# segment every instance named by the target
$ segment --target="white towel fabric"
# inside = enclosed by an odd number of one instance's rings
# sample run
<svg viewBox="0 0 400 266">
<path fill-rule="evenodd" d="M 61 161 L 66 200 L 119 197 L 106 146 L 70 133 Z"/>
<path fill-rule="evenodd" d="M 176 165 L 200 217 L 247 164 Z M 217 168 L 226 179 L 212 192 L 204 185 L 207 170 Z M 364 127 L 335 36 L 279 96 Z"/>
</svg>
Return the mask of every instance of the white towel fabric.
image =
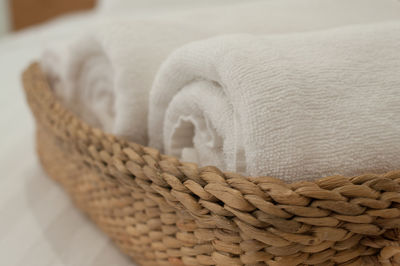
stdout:
<svg viewBox="0 0 400 266">
<path fill-rule="evenodd" d="M 42 65 L 49 78 L 51 85 L 67 106 L 89 123 L 104 130 L 143 144 L 147 144 L 147 123 L 149 91 L 158 68 L 165 58 L 175 49 L 189 42 L 225 33 L 271 33 L 303 31 L 327 28 L 348 24 L 387 20 L 400 17 L 400 5 L 392 0 L 274 0 L 270 1 L 259 1 L 222 7 L 209 6 L 190 10 L 187 4 L 185 12 L 164 13 L 160 11 L 148 18 L 138 15 L 108 20 L 92 28 L 87 34 L 68 44 L 51 46 L 42 55 Z"/>
<path fill-rule="evenodd" d="M 175 51 L 164 63 L 158 74 L 150 96 L 150 110 L 149 123 L 150 145 L 187 160 L 197 160 L 201 165 L 214 164 L 229 171 L 237 171 L 253 175 L 270 175 L 289 181 L 301 180 L 336 174 L 353 175 L 368 172 L 378 173 L 400 168 L 400 21 L 388 23 L 347 27 L 315 32 L 265 36 L 237 35 L 213 38 L 192 43 Z"/>
</svg>

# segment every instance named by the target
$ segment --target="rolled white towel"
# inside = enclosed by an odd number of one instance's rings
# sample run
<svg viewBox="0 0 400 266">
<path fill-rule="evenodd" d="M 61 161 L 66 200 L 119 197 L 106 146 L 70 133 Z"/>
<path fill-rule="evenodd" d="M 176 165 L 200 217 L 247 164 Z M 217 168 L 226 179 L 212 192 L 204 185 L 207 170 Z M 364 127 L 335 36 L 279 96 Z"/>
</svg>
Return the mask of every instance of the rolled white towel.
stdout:
<svg viewBox="0 0 400 266">
<path fill-rule="evenodd" d="M 150 145 L 164 150 L 168 153 L 190 161 L 196 160 L 201 165 L 213 164 L 229 171 L 237 171 L 253 175 L 272 175 L 288 181 L 295 181 L 336 174 L 353 175 L 368 172 L 378 173 L 400 168 L 400 20 L 390 23 L 353 26 L 316 32 L 266 36 L 238 35 L 220 37 L 191 43 L 175 51 L 163 64 L 158 74 L 150 95 L 149 127 Z"/>
<path fill-rule="evenodd" d="M 52 86 L 67 106 L 89 123 L 104 130 L 143 144 L 147 144 L 147 123 L 149 91 L 160 64 L 175 49 L 189 42 L 225 33 L 271 33 L 303 31 L 327 28 L 352 23 L 360 23 L 372 21 L 380 21 L 400 16 L 400 5 L 390 0 L 274 0 L 270 1 L 261 1 L 218 7 L 211 6 L 191 9 L 189 4 L 185 6 L 186 11 L 169 13 L 160 11 L 148 18 L 144 15 L 109 19 L 93 27 L 85 35 L 69 43 L 48 48 L 42 56 L 42 65 L 49 78 Z"/>
</svg>

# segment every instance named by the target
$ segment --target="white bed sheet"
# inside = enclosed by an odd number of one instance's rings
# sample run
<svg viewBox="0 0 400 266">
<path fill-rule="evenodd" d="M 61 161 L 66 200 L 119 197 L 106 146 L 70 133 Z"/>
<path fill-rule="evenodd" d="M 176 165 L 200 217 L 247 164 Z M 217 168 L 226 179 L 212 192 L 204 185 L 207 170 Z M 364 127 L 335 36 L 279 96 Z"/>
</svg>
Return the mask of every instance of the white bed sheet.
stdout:
<svg viewBox="0 0 400 266">
<path fill-rule="evenodd" d="M 20 74 L 25 67 L 39 56 L 42 48 L 50 40 L 61 38 L 66 38 L 72 34 L 78 26 L 84 24 L 93 19 L 93 14 L 75 15 L 73 20 L 64 19 L 39 28 L 31 29 L 20 34 L 8 36 L 0 40 L 0 171 L 1 175 L 0 184 L 0 265 L 9 266 L 17 265 L 26 266 L 67 266 L 94 265 L 98 266 L 121 265 L 133 265 L 129 258 L 122 254 L 102 232 L 83 214 L 77 210 L 59 185 L 47 177 L 41 168 L 35 156 L 33 119 L 26 103 L 20 80 Z"/>
</svg>

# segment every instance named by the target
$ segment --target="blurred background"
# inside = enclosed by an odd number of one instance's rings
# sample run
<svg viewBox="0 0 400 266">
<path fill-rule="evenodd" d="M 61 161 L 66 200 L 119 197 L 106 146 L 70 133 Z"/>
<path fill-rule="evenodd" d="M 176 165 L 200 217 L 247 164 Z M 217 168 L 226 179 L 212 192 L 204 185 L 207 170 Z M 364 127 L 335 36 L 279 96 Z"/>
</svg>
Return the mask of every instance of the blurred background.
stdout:
<svg viewBox="0 0 400 266">
<path fill-rule="evenodd" d="M 61 15 L 79 11 L 92 9 L 96 6 L 97 0 L 0 0 L 0 36 L 11 31 L 17 31 L 39 23 L 44 22 Z"/>
</svg>

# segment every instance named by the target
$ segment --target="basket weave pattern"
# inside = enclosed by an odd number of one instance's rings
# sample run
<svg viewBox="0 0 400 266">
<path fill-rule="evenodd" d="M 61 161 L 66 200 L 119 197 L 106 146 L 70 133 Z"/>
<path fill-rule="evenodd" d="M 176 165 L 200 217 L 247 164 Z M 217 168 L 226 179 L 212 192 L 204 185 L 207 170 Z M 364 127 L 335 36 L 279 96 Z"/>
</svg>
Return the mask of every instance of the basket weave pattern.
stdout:
<svg viewBox="0 0 400 266">
<path fill-rule="evenodd" d="M 37 148 L 42 165 L 50 176 L 62 184 L 78 206 L 128 255 L 141 265 L 297 265 L 400 265 L 399 231 L 400 225 L 400 171 L 377 175 L 368 174 L 349 178 L 341 176 L 331 176 L 311 182 L 300 182 L 289 184 L 271 177 L 246 177 L 233 173 L 223 172 L 214 167 L 198 168 L 195 164 L 181 162 L 154 149 L 123 140 L 90 127 L 63 107 L 54 96 L 38 64 L 32 64 L 22 76 L 28 102 L 35 117 L 37 126 Z"/>
</svg>

